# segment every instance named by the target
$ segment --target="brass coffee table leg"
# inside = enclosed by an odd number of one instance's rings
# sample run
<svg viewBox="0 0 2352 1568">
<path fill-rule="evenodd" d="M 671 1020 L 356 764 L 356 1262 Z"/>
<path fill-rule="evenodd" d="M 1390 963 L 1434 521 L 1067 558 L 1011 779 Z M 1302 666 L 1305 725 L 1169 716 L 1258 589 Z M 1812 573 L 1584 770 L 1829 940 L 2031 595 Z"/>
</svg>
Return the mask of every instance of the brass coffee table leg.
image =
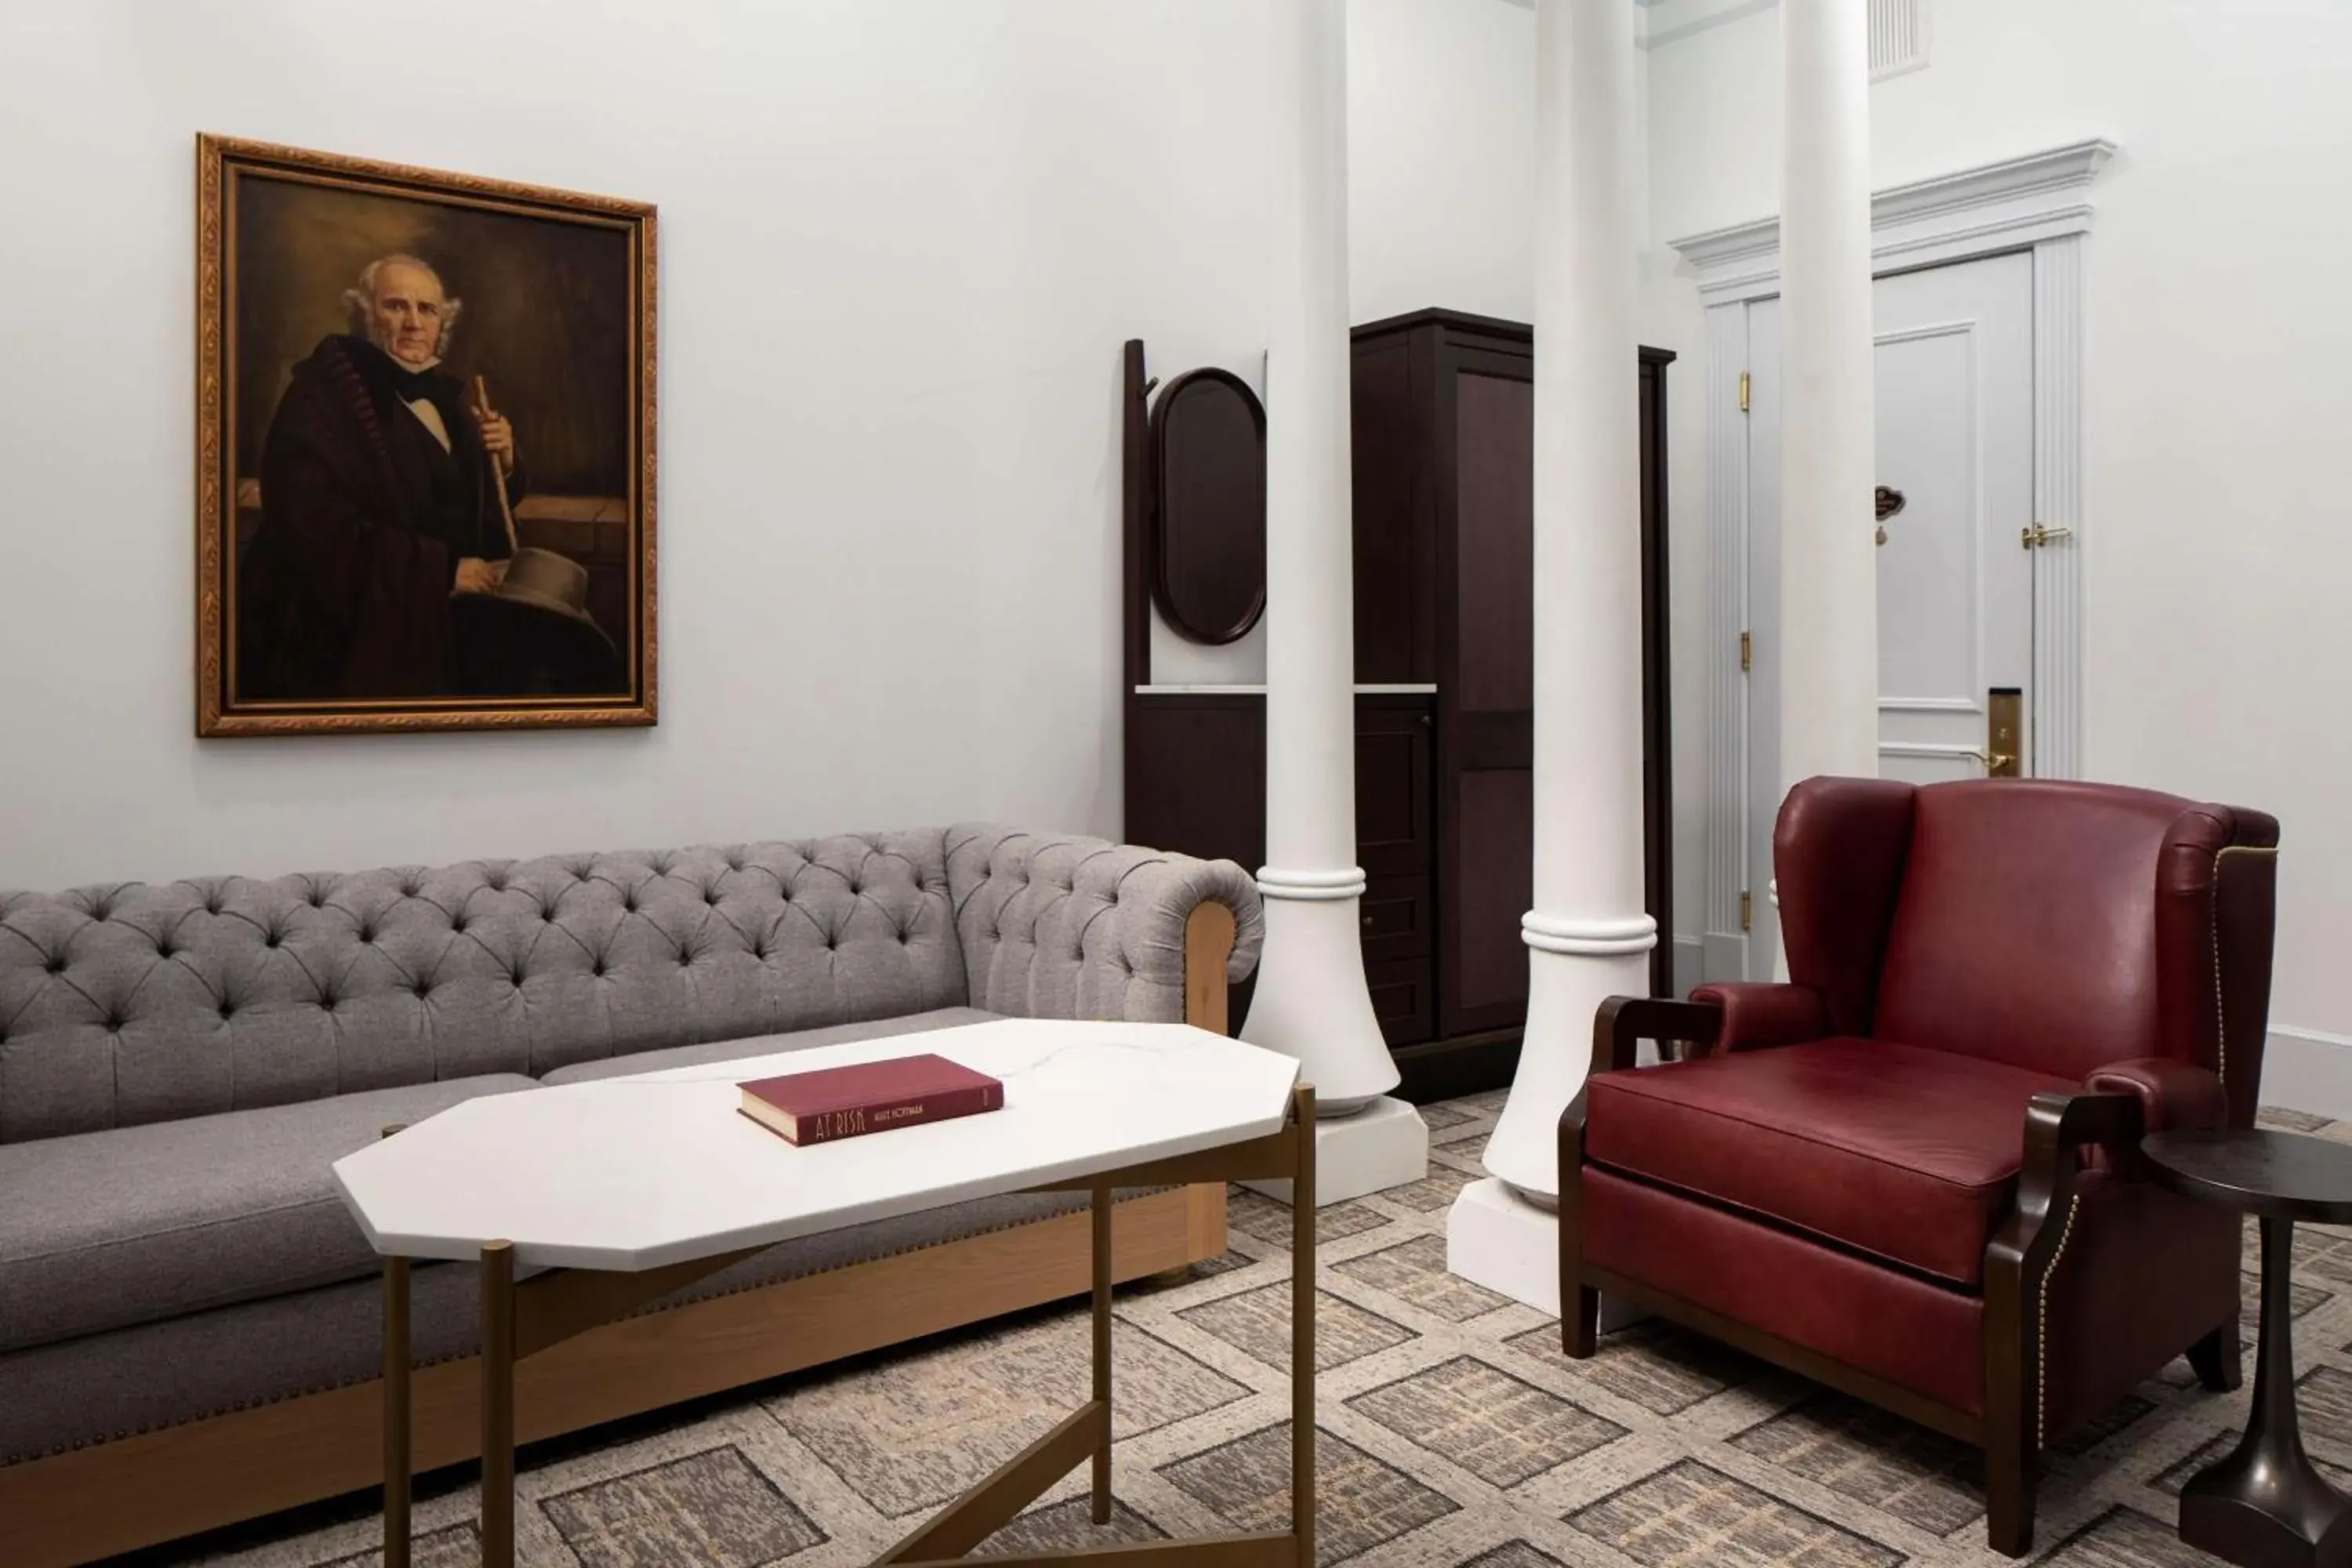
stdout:
<svg viewBox="0 0 2352 1568">
<path fill-rule="evenodd" d="M 1315 1098 L 1312 1087 L 1301 1086 L 1294 1096 L 1295 1167 L 1292 1190 L 1293 1237 L 1292 1373 L 1293 1414 L 1293 1528 L 1297 1568 L 1316 1568 L 1315 1542 L 1316 1342 L 1315 1336 L 1317 1209 Z"/>
<path fill-rule="evenodd" d="M 1092 1400 L 1103 1406 L 1104 1417 L 1100 1442 L 1092 1460 L 1092 1521 L 1098 1526 L 1109 1522 L 1112 1506 L 1111 1357 L 1113 1254 L 1112 1235 L 1112 1189 L 1107 1184 L 1097 1184 L 1091 1193 L 1092 1335 Z"/>
<path fill-rule="evenodd" d="M 513 1568 L 515 1546 L 514 1367 L 516 1325 L 513 1252 L 510 1243 L 501 1240 L 486 1244 L 481 1254 L 481 1489 L 480 1528 L 483 1568 Z"/>
<path fill-rule="evenodd" d="M 409 1259 L 394 1256 L 383 1262 L 383 1338 L 382 1376 L 383 1405 L 383 1555 L 385 1568 L 409 1568 L 411 1527 L 411 1355 Z"/>
<path fill-rule="evenodd" d="M 388 1257 L 383 1265 L 382 1389 L 383 1393 L 383 1568 L 409 1568 L 411 1559 L 412 1424 L 410 1262 L 406 1258 Z M 383 1125 L 379 1135 L 386 1140 L 404 1130 L 404 1122 Z"/>
</svg>

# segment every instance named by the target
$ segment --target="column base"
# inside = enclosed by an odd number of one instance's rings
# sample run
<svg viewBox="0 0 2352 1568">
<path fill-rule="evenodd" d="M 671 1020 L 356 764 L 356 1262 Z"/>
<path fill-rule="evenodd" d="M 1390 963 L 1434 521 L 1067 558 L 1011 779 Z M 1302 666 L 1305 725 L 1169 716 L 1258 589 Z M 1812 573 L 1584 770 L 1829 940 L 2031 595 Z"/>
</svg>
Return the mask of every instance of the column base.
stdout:
<svg viewBox="0 0 2352 1568">
<path fill-rule="evenodd" d="M 1558 1215 L 1528 1201 L 1497 1178 L 1488 1177 L 1465 1186 L 1448 1213 L 1446 1271 L 1557 1317 L 1560 1310 Z M 1600 1331 L 1608 1334 L 1652 1315 L 1605 1294 L 1601 1301 Z"/>
<path fill-rule="evenodd" d="M 1316 1206 L 1319 1207 L 1423 1179 L 1427 1174 L 1428 1133 L 1415 1106 L 1385 1094 L 1372 1099 L 1363 1109 L 1346 1116 L 1318 1120 L 1316 1126 Z M 1286 1179 L 1244 1182 L 1242 1185 L 1284 1203 L 1293 1203 L 1293 1183 Z"/>
</svg>

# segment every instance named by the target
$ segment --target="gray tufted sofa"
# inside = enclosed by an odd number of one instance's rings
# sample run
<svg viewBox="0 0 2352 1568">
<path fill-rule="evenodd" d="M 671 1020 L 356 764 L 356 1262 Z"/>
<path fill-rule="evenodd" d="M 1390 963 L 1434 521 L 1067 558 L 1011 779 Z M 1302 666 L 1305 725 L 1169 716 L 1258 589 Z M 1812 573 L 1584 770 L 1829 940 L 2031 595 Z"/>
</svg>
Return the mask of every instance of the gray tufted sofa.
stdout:
<svg viewBox="0 0 2352 1568">
<path fill-rule="evenodd" d="M 1223 973 L 1189 977 L 1222 1027 L 1222 986 L 1255 965 L 1262 929 L 1255 889 L 1240 867 L 984 826 L 664 851 L 0 894 L 0 1562 L 68 1562 L 374 1481 L 370 1443 L 379 1345 L 377 1263 L 333 1193 L 328 1165 L 398 1124 L 478 1095 L 1015 1015 L 1175 1021 L 1187 1017 L 1188 942 L 1198 967 L 1204 928 L 1215 936 Z M 950 1284 L 936 1311 L 908 1310 L 908 1292 L 933 1289 L 908 1254 L 1027 1237 L 1019 1268 L 1052 1281 L 1083 1278 L 1036 1249 L 1080 1198 L 1012 1196 L 783 1245 L 655 1309 L 666 1331 L 819 1275 L 837 1314 L 845 1287 L 870 1275 L 890 1298 L 846 1315 L 925 1329 L 1028 1301 L 1021 1295 Z M 420 1365 L 471 1354 L 472 1271 L 455 1264 L 420 1268 L 414 1335 Z M 716 1373 L 663 1381 L 612 1327 L 599 1377 L 667 1394 L 703 1390 Z M 661 1402 L 661 1394 L 546 1394 L 554 1429 Z M 146 1523 L 127 1525 L 103 1496 L 149 1498 Z M 736 1382 L 797 1363 L 754 1358 L 729 1363 Z M 1178 1260 L 1201 1254 L 1206 1232 L 1196 1206 Z M 213 1464 L 234 1479 L 213 1487 L 189 1480 Z M 1130 1272 L 1171 1266 L 1165 1247 Z M 151 1484 L 188 1495 L 157 1505 Z"/>
</svg>

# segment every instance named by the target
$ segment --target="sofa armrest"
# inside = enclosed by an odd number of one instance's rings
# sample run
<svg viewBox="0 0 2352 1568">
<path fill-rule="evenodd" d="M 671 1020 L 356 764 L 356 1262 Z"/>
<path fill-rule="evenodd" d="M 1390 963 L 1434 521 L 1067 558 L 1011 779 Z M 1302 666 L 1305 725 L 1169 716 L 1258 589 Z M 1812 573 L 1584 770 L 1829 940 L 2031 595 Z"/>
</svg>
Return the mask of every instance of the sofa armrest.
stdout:
<svg viewBox="0 0 2352 1568">
<path fill-rule="evenodd" d="M 2171 1058 L 2151 1058 L 2127 1060 L 2104 1066 L 2085 1077 L 2084 1088 L 2091 1092 L 2137 1095 L 2146 1133 L 2172 1129 L 2218 1129 L 2227 1124 L 2229 1106 L 2226 1089 L 2214 1072 L 2192 1063 Z"/>
<path fill-rule="evenodd" d="M 1720 1008 L 1723 1019 L 1717 1048 L 1727 1052 L 1798 1043 L 1822 1038 L 1828 1033 L 1827 1010 L 1822 995 L 1811 987 L 1786 983 L 1715 983 L 1696 987 L 1689 995 L 1693 1004 Z"/>
<path fill-rule="evenodd" d="M 967 970 L 971 1005 L 1011 1016 L 1194 1023 L 1223 1030 L 1225 988 L 1254 973 L 1263 943 L 1263 910 L 1254 879 L 1234 861 L 1203 859 L 1083 837 L 1031 833 L 986 825 L 963 825 L 948 830 L 946 846 L 950 895 Z M 1223 915 L 1231 915 L 1231 947 L 1217 973 L 1198 973 L 1223 943 Z"/>
</svg>

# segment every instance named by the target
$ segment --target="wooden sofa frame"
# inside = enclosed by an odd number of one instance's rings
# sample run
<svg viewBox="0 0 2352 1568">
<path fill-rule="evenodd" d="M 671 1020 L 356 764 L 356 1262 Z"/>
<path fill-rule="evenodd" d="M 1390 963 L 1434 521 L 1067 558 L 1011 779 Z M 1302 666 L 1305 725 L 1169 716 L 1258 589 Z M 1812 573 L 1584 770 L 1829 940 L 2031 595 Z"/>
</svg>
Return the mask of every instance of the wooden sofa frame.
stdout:
<svg viewBox="0 0 2352 1568">
<path fill-rule="evenodd" d="M 621 1320 L 576 1337 L 518 1366 L 516 1437 L 524 1442 L 557 1436 L 1090 1291 L 1091 1215 L 1079 1210 Z M 0 1563 L 14 1568 L 63 1568 L 383 1484 L 382 1382 L 367 1380 L 0 1467 Z M 1220 1256 L 1225 1247 L 1225 1187 L 1211 1183 L 1160 1191 L 1118 1204 L 1112 1278 L 1128 1282 Z M 419 1473 L 479 1458 L 478 1357 L 469 1356 L 417 1369 L 412 1387 L 415 1467 Z M 1185 1021 L 1220 1034 L 1228 1032 L 1226 967 L 1237 930 L 1231 910 L 1203 902 L 1188 916 L 1185 941 Z"/>
</svg>

